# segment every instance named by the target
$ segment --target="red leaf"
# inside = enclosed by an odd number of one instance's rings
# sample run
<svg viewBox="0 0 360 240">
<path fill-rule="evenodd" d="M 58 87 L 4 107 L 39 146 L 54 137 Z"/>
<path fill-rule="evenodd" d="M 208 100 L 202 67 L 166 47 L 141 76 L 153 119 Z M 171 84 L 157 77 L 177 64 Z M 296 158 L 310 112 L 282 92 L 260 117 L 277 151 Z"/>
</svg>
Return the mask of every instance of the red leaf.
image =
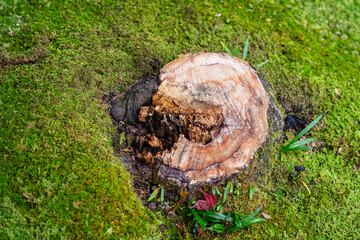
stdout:
<svg viewBox="0 0 360 240">
<path fill-rule="evenodd" d="M 212 207 L 216 205 L 216 197 L 212 190 L 212 196 L 206 193 L 200 188 L 200 191 L 203 193 L 205 200 L 198 200 L 192 208 L 195 208 L 200 211 L 210 210 Z"/>
</svg>

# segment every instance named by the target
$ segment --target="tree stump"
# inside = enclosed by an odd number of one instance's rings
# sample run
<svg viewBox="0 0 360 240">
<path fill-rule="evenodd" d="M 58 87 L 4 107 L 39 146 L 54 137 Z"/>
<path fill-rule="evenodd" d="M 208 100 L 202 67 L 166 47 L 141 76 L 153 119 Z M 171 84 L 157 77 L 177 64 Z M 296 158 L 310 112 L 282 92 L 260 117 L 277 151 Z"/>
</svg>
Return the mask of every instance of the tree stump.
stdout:
<svg viewBox="0 0 360 240">
<path fill-rule="evenodd" d="M 187 54 L 169 63 L 161 69 L 158 81 L 154 78 L 147 78 L 132 87 L 121 102 L 117 100 L 111 102 L 112 108 L 110 112 L 114 120 L 127 122 L 127 130 L 135 136 L 134 147 L 137 159 L 143 161 L 146 165 L 155 167 L 158 177 L 162 180 L 171 180 L 178 185 L 201 184 L 217 181 L 230 176 L 247 167 L 253 158 L 259 147 L 275 140 L 281 135 L 283 124 L 283 117 L 273 98 L 269 93 L 272 89 L 269 83 L 257 75 L 255 70 L 246 62 L 222 53 L 202 53 Z"/>
<path fill-rule="evenodd" d="M 140 108 L 138 120 L 147 125 L 148 133 L 135 139 L 139 150 L 137 157 L 149 163 L 156 161 L 160 162 L 158 176 L 164 179 L 170 179 L 178 183 L 205 183 L 227 177 L 246 167 L 249 163 L 260 146 L 267 140 L 269 133 L 269 120 L 276 119 L 276 125 L 279 130 L 282 126 L 282 116 L 274 101 L 267 91 L 271 86 L 267 83 L 262 82 L 252 67 L 246 62 L 222 53 L 203 53 L 187 54 L 169 63 L 161 70 L 159 78 L 160 82 L 156 93 L 152 95 L 151 103 Z M 268 116 L 270 112 L 276 112 L 276 117 Z"/>
</svg>

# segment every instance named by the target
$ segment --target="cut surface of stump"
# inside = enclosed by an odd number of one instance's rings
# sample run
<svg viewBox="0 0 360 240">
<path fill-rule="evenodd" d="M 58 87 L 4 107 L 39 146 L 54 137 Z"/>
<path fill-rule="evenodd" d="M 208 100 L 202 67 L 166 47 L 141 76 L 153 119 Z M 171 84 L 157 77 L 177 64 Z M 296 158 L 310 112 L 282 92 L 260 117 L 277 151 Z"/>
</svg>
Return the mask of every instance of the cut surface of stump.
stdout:
<svg viewBox="0 0 360 240">
<path fill-rule="evenodd" d="M 140 140 L 136 139 L 141 146 L 145 140 L 148 147 L 153 150 L 141 155 L 147 162 L 156 159 L 161 162 L 158 175 L 163 178 L 169 178 L 180 183 L 203 183 L 229 176 L 240 170 L 244 169 L 249 163 L 258 149 L 267 139 L 269 132 L 268 115 L 269 95 L 253 68 L 246 62 L 223 53 L 199 53 L 195 54 L 187 54 L 169 63 L 161 70 L 159 78 L 160 82 L 157 91 L 152 97 L 152 106 L 141 106 L 138 120 L 148 125 L 152 131 Z"/>
</svg>

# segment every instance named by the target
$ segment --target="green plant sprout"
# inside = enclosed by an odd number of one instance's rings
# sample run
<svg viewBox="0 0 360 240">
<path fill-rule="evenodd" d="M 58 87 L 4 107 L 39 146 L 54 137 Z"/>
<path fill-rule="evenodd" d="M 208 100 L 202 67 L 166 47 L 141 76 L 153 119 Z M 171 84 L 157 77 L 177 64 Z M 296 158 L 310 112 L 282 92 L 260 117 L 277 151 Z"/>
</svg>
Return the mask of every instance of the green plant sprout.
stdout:
<svg viewBox="0 0 360 240">
<path fill-rule="evenodd" d="M 239 197 L 240 193 L 239 187 L 240 188 L 241 187 L 241 183 L 237 183 L 236 186 L 236 191 L 235 189 L 234 194 L 238 195 Z"/>
<path fill-rule="evenodd" d="M 251 186 L 249 188 L 250 192 L 249 194 L 249 198 L 251 201 L 253 197 L 253 193 L 257 191 L 257 189 L 256 189 Z"/>
<path fill-rule="evenodd" d="M 258 214 L 262 207 L 261 206 L 251 214 L 248 216 L 244 214 L 233 213 L 229 211 L 226 215 L 222 213 L 224 209 L 222 205 L 220 205 L 221 201 L 216 201 L 215 193 L 219 195 L 221 194 L 218 188 L 212 188 L 213 197 L 199 189 L 204 195 L 205 200 L 199 200 L 195 202 L 193 199 L 190 203 L 195 205 L 189 208 L 192 210 L 188 216 L 193 216 L 195 219 L 195 226 L 199 226 L 204 230 L 214 231 L 218 233 L 234 231 L 245 227 L 251 224 L 267 222 L 263 219 L 259 219 L 253 218 Z M 224 197 L 222 203 L 224 203 L 228 195 L 234 192 L 234 188 L 233 183 L 229 181 L 226 187 L 223 195 Z M 239 183 L 235 185 L 238 187 L 241 185 Z M 230 227 L 228 223 L 232 223 Z"/>
<path fill-rule="evenodd" d="M 221 43 L 223 47 L 230 56 L 233 56 L 237 58 L 239 57 L 239 46 L 236 46 L 234 51 L 234 55 L 231 51 L 225 44 L 226 43 L 222 42 Z M 241 59 L 245 61 L 247 55 L 249 44 L 249 38 L 250 37 L 246 36 L 245 44 L 243 54 Z M 265 64 L 269 62 L 269 60 L 267 60 L 259 64 L 255 67 L 257 69 L 264 65 Z"/>
<path fill-rule="evenodd" d="M 125 137 L 125 132 L 123 131 L 120 136 L 120 140 L 119 141 L 120 145 L 122 145 L 126 138 Z"/>
<path fill-rule="evenodd" d="M 159 190 L 161 191 L 160 198 L 160 202 L 163 203 L 164 201 L 164 188 L 162 187 L 158 187 L 160 188 L 155 189 L 147 201 L 148 202 L 149 202 L 156 198 L 159 192 Z"/>
<path fill-rule="evenodd" d="M 277 190 L 276 191 L 275 193 L 270 193 L 270 195 L 275 196 L 275 200 L 278 201 L 279 201 L 280 197 L 280 196 L 284 196 L 284 194 Z"/>
<path fill-rule="evenodd" d="M 233 193 L 233 185 L 231 181 L 230 180 L 227 184 L 226 188 L 224 192 L 223 201 L 223 203 L 226 201 L 228 193 L 231 193 L 229 194 Z"/>
<path fill-rule="evenodd" d="M 287 144 L 281 149 L 281 152 L 298 151 L 309 151 L 313 148 L 306 146 L 302 146 L 309 143 L 315 141 L 315 138 L 311 138 L 299 141 L 296 141 L 312 128 L 316 125 L 316 123 L 324 116 L 321 114 L 295 137 Z"/>
<path fill-rule="evenodd" d="M 215 231 L 219 233 L 224 232 L 231 232 L 245 227 L 251 224 L 258 223 L 262 223 L 267 222 L 263 219 L 254 218 L 261 210 L 262 206 L 261 206 L 252 213 L 248 216 L 244 214 L 241 214 L 229 212 L 225 215 L 219 212 L 209 211 L 200 211 L 192 210 L 190 215 L 193 215 L 196 221 L 196 223 L 200 225 L 203 230 Z M 232 223 L 234 224 L 225 229 L 222 223 Z M 208 224 L 211 224 L 211 226 L 207 227 Z"/>
</svg>

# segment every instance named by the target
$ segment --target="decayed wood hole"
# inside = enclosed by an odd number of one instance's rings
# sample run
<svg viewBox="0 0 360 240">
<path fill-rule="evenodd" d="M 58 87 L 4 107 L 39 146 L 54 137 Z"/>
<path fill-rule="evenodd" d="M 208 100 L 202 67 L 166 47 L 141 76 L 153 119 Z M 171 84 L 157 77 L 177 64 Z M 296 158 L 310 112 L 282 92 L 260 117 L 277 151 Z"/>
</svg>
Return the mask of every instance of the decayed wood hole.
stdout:
<svg viewBox="0 0 360 240">
<path fill-rule="evenodd" d="M 138 157 L 144 159 L 148 162 L 162 161 L 162 165 L 159 170 L 159 176 L 171 178 L 179 182 L 207 182 L 221 177 L 228 176 L 246 167 L 261 144 L 266 140 L 269 131 L 267 117 L 269 97 L 254 69 L 246 62 L 223 53 L 200 53 L 185 55 L 169 63 L 160 71 L 160 84 L 157 91 L 152 97 L 152 105 L 141 107 L 138 120 L 148 125 L 151 132 L 142 137 L 138 136 L 136 140 L 140 148 L 146 144 L 148 150 L 138 153 Z"/>
</svg>

